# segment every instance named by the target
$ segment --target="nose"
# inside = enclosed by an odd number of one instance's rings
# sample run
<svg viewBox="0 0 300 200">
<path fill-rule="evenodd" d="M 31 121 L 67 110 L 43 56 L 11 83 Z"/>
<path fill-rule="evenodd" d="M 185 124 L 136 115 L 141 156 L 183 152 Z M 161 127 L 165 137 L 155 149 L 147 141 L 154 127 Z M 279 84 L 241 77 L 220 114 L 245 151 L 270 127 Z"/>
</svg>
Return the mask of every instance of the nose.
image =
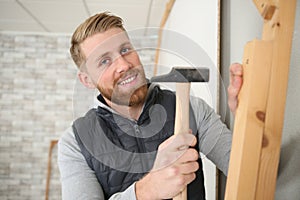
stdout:
<svg viewBox="0 0 300 200">
<path fill-rule="evenodd" d="M 132 64 L 123 56 L 122 55 L 118 57 L 117 57 L 115 61 L 115 62 L 117 69 L 116 71 L 119 73 L 121 73 L 125 72 L 131 68 L 132 68 Z"/>
</svg>

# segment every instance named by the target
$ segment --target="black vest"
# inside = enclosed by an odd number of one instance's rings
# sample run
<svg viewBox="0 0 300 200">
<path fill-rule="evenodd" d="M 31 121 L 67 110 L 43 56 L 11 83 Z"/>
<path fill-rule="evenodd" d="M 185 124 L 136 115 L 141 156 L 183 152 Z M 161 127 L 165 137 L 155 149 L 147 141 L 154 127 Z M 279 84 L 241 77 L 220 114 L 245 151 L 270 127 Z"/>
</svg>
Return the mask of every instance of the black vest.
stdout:
<svg viewBox="0 0 300 200">
<path fill-rule="evenodd" d="M 176 99 L 174 93 L 166 90 L 162 90 L 156 85 L 152 90 L 147 98 L 146 104 L 138 121 L 133 121 L 111 112 L 105 108 L 99 107 L 96 109 L 91 109 L 85 116 L 78 119 L 73 123 L 73 128 L 75 137 L 84 156 L 90 168 L 95 171 L 96 176 L 103 189 L 106 200 L 115 193 L 124 191 L 134 182 L 142 178 L 146 173 L 150 171 L 153 165 L 158 147 L 161 143 L 174 134 L 174 124 Z M 198 162 L 200 167 L 197 172 L 197 177 L 193 182 L 188 185 L 188 200 L 205 200 L 204 179 L 201 160 L 199 157 Z M 190 127 L 197 136 L 197 127 L 193 111 L 190 107 Z M 199 152 L 198 145 L 195 146 Z"/>
</svg>

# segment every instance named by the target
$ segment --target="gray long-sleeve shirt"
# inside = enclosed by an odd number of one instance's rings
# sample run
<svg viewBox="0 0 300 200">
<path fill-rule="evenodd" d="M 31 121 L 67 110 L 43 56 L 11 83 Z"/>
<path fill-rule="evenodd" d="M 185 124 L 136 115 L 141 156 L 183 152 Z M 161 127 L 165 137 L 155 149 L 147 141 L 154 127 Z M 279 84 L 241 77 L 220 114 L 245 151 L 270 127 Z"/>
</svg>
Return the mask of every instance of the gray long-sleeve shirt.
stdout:
<svg viewBox="0 0 300 200">
<path fill-rule="evenodd" d="M 105 200 L 101 186 L 97 180 L 95 173 L 88 165 L 83 156 L 75 138 L 72 128 L 68 128 L 60 139 L 58 145 L 58 163 L 61 176 L 62 192 L 62 198 L 66 200 L 84 199 L 85 200 Z M 222 122 L 219 117 L 202 99 L 195 97 L 191 97 L 190 101 L 194 112 L 197 125 L 199 146 L 200 151 L 218 167 L 222 171 L 227 175 L 231 146 L 232 134 Z M 129 200 L 136 200 L 135 191 L 135 183 L 134 183 L 123 192 L 117 193 L 110 197 L 110 200 L 124 199 Z"/>
</svg>

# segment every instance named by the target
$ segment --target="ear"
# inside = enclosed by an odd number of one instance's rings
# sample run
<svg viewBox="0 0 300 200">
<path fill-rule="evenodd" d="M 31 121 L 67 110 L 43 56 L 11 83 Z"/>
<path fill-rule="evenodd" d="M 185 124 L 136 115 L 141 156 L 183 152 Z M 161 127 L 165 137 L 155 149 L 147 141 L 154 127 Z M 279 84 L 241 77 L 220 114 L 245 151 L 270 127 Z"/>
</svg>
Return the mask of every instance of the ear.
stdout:
<svg viewBox="0 0 300 200">
<path fill-rule="evenodd" d="M 81 83 L 86 87 L 90 89 L 95 89 L 96 87 L 91 78 L 86 72 L 79 71 L 77 74 L 78 77 Z"/>
</svg>

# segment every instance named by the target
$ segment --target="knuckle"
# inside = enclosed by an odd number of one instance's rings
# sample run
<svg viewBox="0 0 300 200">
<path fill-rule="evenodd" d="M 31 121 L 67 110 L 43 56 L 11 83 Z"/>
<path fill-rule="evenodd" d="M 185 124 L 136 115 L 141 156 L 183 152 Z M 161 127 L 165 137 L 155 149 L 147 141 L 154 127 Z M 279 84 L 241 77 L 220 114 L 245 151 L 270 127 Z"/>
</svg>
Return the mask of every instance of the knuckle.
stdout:
<svg viewBox="0 0 300 200">
<path fill-rule="evenodd" d="M 237 92 L 236 88 L 232 87 L 234 86 L 229 86 L 228 89 L 229 96 L 233 96 L 232 97 L 236 96 Z"/>
<path fill-rule="evenodd" d="M 196 174 L 194 173 L 192 173 L 191 176 L 192 181 L 196 178 Z"/>
<path fill-rule="evenodd" d="M 233 63 L 232 65 L 231 63 L 230 69 L 232 69 L 230 70 L 234 72 L 235 71 L 240 69 L 241 68 L 241 64 L 239 63 Z"/>
<path fill-rule="evenodd" d="M 176 136 L 177 138 L 183 140 L 181 139 L 185 139 L 185 134 L 179 134 Z"/>
<path fill-rule="evenodd" d="M 186 183 L 184 176 L 179 176 L 177 179 L 177 184 L 180 186 L 185 185 L 185 181 Z"/>
<path fill-rule="evenodd" d="M 231 95 L 233 90 L 232 86 L 230 85 L 227 89 L 228 94 Z"/>
<path fill-rule="evenodd" d="M 195 135 L 191 134 L 183 134 L 181 135 L 185 135 L 185 144 L 189 146 L 193 144 L 193 143 L 196 139 Z"/>
<path fill-rule="evenodd" d="M 228 104 L 229 109 L 232 110 L 233 110 L 234 106 L 233 108 L 232 104 Z"/>
<path fill-rule="evenodd" d="M 197 171 L 199 168 L 199 163 L 198 162 L 194 162 L 194 171 Z"/>
<path fill-rule="evenodd" d="M 192 160 L 197 160 L 199 157 L 198 153 L 195 149 L 191 148 L 190 147 L 189 152 L 190 156 Z"/>
<path fill-rule="evenodd" d="M 188 141 L 194 136 L 192 134 L 188 134 L 184 133 L 186 134 L 179 134 L 181 139 L 183 139 L 184 141 Z M 187 133 L 188 133 L 188 132 L 187 131 Z"/>
<path fill-rule="evenodd" d="M 190 173 L 192 174 L 187 175 L 186 179 L 187 179 L 184 184 L 188 184 L 192 182 L 194 179 L 195 181 L 196 175 L 195 173 Z"/>
<path fill-rule="evenodd" d="M 228 104 L 229 108 L 232 108 L 234 103 L 232 101 L 228 101 Z"/>
<path fill-rule="evenodd" d="M 163 148 L 163 144 L 160 144 L 158 147 L 158 151 L 161 151 Z"/>
<path fill-rule="evenodd" d="M 169 174 L 171 177 L 176 176 L 178 176 L 180 174 L 179 169 L 177 166 L 171 166 L 169 170 Z"/>
</svg>

